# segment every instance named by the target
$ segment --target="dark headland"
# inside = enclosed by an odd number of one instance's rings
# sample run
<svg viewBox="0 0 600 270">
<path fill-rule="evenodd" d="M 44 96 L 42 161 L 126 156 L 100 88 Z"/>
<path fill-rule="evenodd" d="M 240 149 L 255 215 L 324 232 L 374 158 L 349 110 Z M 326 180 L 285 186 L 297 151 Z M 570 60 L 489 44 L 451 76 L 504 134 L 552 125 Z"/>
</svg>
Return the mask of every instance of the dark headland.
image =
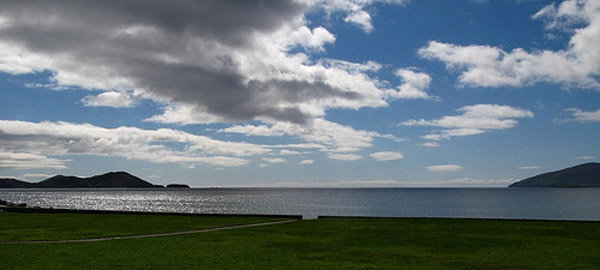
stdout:
<svg viewBox="0 0 600 270">
<path fill-rule="evenodd" d="M 110 172 L 105 174 L 84 178 L 73 176 L 69 176 L 57 175 L 37 183 L 33 183 L 14 179 L 0 179 L 0 188 L 163 188 L 163 186 L 150 183 L 126 172 Z"/>
<path fill-rule="evenodd" d="M 600 187 L 600 163 L 587 163 L 552 172 L 542 174 L 528 178 L 512 184 L 508 187 Z"/>
</svg>

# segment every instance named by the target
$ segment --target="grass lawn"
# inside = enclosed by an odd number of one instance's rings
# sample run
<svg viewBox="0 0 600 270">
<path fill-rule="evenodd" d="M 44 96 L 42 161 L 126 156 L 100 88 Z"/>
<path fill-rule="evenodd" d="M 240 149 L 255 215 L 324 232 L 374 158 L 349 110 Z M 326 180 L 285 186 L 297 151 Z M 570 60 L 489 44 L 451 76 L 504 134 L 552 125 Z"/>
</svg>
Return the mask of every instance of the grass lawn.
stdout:
<svg viewBox="0 0 600 270">
<path fill-rule="evenodd" d="M 0 212 L 0 242 L 13 241 L 40 240 L 54 240 L 96 238 L 115 236 L 150 234 L 182 231 L 229 226 L 234 225 L 275 221 L 284 219 L 265 217 L 230 217 L 208 216 L 160 215 L 112 214 L 56 214 L 22 213 Z"/>
<path fill-rule="evenodd" d="M 600 223 L 437 219 L 330 218 L 323 218 L 318 220 L 302 221 L 277 225 L 165 237 L 84 243 L 26 244 L 0 244 L 0 269 L 504 269 L 600 269 Z M 144 216 L 127 215 L 103 224 L 86 224 L 101 219 L 106 215 L 91 215 L 21 214 L 31 216 L 25 218 L 15 214 L 0 213 L 0 233 L 4 239 L 19 239 L 22 230 L 29 240 L 36 235 L 32 230 L 41 229 L 39 224 L 30 224 L 23 220 L 52 220 L 55 229 L 65 238 L 73 235 L 59 228 L 71 222 L 77 223 L 77 227 L 88 227 L 87 235 L 93 235 L 94 228 L 109 236 L 112 229 L 138 234 L 137 229 L 121 229 L 136 222 L 146 222 Z M 189 229 L 192 225 L 203 226 L 229 223 L 228 218 L 210 217 L 180 217 L 190 221 L 174 220 L 172 216 L 155 216 L 154 225 L 139 225 L 138 229 L 147 226 L 155 230 Z M 14 221 L 20 226 L 10 226 L 10 232 L 5 232 L 6 224 Z M 124 222 L 127 226 L 108 223 Z M 48 233 L 40 233 L 39 237 L 46 237 Z"/>
</svg>

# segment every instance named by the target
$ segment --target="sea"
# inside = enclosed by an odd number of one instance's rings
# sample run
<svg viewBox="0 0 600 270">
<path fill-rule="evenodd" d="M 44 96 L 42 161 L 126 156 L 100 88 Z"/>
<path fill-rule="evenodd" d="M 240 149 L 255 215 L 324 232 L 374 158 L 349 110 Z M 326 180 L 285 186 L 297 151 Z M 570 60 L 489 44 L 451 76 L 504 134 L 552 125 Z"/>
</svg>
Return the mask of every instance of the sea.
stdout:
<svg viewBox="0 0 600 270">
<path fill-rule="evenodd" d="M 12 202 L 25 203 L 32 207 L 72 209 L 183 213 L 224 214 L 258 214 L 301 215 L 306 218 L 315 218 L 319 216 L 415 217 L 476 218 L 561 220 L 577 220 L 600 221 L 600 188 L 205 188 L 201 189 L 0 189 L 0 199 Z"/>
</svg>

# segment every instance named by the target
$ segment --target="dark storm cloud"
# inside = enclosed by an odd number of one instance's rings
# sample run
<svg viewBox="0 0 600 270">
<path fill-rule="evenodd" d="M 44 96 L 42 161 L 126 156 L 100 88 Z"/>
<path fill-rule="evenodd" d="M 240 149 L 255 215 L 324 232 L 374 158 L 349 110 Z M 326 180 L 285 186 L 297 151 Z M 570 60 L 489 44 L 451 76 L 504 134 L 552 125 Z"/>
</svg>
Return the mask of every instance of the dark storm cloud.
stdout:
<svg viewBox="0 0 600 270">
<path fill-rule="evenodd" d="M 74 0 L 49 0 L 35 1 L 21 0 L 11 1 L 0 1 L 0 14 L 13 18 L 22 23 L 21 27 L 28 26 L 42 30 L 51 30 L 52 26 L 64 27 L 68 31 L 83 31 L 82 35 L 99 33 L 118 27 L 137 24 L 157 27 L 168 32 L 178 34 L 187 34 L 206 36 L 223 42 L 241 45 L 253 31 L 270 31 L 303 11 L 303 6 L 293 1 L 287 0 L 180 0 L 176 1 L 148 0 L 141 1 L 131 0 L 116 0 L 96 1 Z"/>
<path fill-rule="evenodd" d="M 47 69 L 53 70 L 60 76 L 59 83 L 70 84 L 87 88 L 105 88 L 116 87 L 106 83 L 106 87 L 95 86 L 115 78 L 120 78 L 130 83 L 127 87 L 139 89 L 174 102 L 189 104 L 227 121 L 245 121 L 262 118 L 303 123 L 312 116 L 300 109 L 301 104 L 321 102 L 326 99 L 356 100 L 362 98 L 360 94 L 341 90 L 319 80 L 298 78 L 292 79 L 270 78 L 256 80 L 243 73 L 235 59 L 234 52 L 255 50 L 257 46 L 254 42 L 257 34 L 268 34 L 286 25 L 297 27 L 306 7 L 290 0 L 225 1 L 221 0 L 211 1 L 53 1 L 0 1 L 0 18 L 5 18 L 5 23 L 0 29 L 0 41 L 16 45 L 33 54 L 43 55 L 49 64 L 36 66 L 36 70 Z M 71 82 L 68 76 L 76 73 L 79 81 Z M 95 81 L 91 87 L 81 80 Z"/>
</svg>

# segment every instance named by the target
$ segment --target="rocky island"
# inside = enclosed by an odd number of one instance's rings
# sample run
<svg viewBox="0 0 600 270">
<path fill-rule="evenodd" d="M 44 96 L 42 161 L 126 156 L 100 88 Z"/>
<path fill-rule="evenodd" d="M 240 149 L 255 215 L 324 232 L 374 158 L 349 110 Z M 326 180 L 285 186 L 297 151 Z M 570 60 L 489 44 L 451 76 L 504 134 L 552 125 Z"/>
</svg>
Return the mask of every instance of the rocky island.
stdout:
<svg viewBox="0 0 600 270">
<path fill-rule="evenodd" d="M 165 187 L 170 188 L 186 189 L 190 189 L 190 186 L 186 184 L 180 184 L 172 183 L 174 184 L 169 184 Z"/>
</svg>

